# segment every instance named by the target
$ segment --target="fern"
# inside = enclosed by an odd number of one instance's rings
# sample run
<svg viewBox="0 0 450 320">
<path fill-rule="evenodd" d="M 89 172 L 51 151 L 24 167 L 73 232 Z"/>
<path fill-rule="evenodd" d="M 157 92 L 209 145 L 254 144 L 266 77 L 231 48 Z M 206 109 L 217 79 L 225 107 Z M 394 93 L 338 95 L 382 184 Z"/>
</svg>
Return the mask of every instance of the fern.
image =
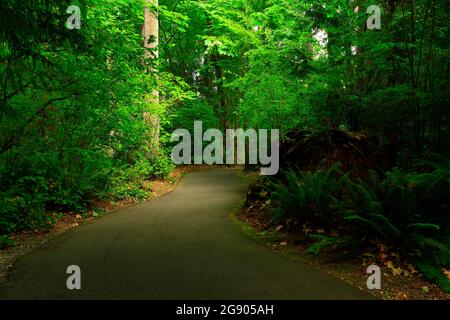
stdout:
<svg viewBox="0 0 450 320">
<path fill-rule="evenodd" d="M 415 265 L 416 265 L 419 270 L 424 274 L 426 278 L 435 283 L 444 291 L 448 293 L 450 293 L 450 281 L 441 271 L 440 267 L 429 263 L 429 262 L 420 261 L 416 261 Z"/>
<path fill-rule="evenodd" d="M 433 153 L 428 153 L 426 159 L 419 159 L 414 161 L 413 164 L 414 167 L 429 167 L 435 170 L 440 170 L 445 168 L 447 171 L 450 166 L 450 161 L 444 156 L 439 154 Z"/>
<path fill-rule="evenodd" d="M 385 178 L 381 179 L 375 172 L 370 172 L 368 181 L 350 181 L 347 175 L 342 174 L 337 167 L 312 173 L 305 172 L 297 173 L 291 170 L 286 173 L 285 183 L 277 183 L 273 194 L 280 204 L 276 217 L 280 219 L 289 216 L 300 217 L 314 223 L 324 224 L 336 221 L 334 212 L 337 211 L 350 226 L 355 225 L 354 233 L 364 238 L 367 234 L 384 239 L 385 243 L 403 248 L 406 253 L 421 261 L 422 270 L 430 280 L 437 283 L 444 289 L 448 284 L 448 279 L 440 273 L 440 267 L 450 266 L 450 244 L 448 212 L 450 195 L 448 164 L 435 165 L 433 172 L 410 172 L 398 169 L 387 172 Z M 306 252 L 317 254 L 326 249 L 336 249 L 348 244 L 348 240 L 321 235 L 310 235 L 315 242 L 309 246 Z"/>
<path fill-rule="evenodd" d="M 399 238 L 402 237 L 402 232 L 392 224 L 390 220 L 385 216 L 381 214 L 375 213 L 370 214 L 370 216 L 374 219 L 379 220 L 382 224 L 384 228 L 391 236 Z"/>
<path fill-rule="evenodd" d="M 416 234 L 412 234 L 409 238 L 425 253 L 433 260 L 442 265 L 450 265 L 450 248 L 445 244 L 435 239 Z"/>
<path fill-rule="evenodd" d="M 378 223 L 366 218 L 357 215 L 353 215 L 351 216 L 345 217 L 346 220 L 352 222 L 358 222 L 364 225 L 364 224 L 368 226 L 379 235 L 385 239 L 389 239 L 390 238 L 387 233 L 383 230 L 383 227 L 378 224 Z"/>
<path fill-rule="evenodd" d="M 421 231 L 425 230 L 438 231 L 440 230 L 440 226 L 434 224 L 426 223 L 412 223 L 407 226 L 407 230 L 412 231 Z"/>
<path fill-rule="evenodd" d="M 337 201 L 335 196 L 342 190 L 344 185 L 348 182 L 347 176 L 340 171 L 338 164 L 331 168 L 313 173 L 305 172 L 296 173 L 292 170 L 285 172 L 286 182 L 277 182 L 273 183 L 273 190 L 272 197 L 280 202 L 280 208 L 274 210 L 274 218 L 279 219 L 286 217 L 294 217 L 303 218 L 308 220 L 331 221 L 333 211 L 332 206 Z"/>
<path fill-rule="evenodd" d="M 327 249 L 332 249 L 334 250 L 342 248 L 349 245 L 353 244 L 352 239 L 353 238 L 345 237 L 346 238 L 331 237 L 319 234 L 310 234 L 308 237 L 316 241 L 308 247 L 305 251 L 307 253 L 319 254 L 322 250 Z"/>
</svg>

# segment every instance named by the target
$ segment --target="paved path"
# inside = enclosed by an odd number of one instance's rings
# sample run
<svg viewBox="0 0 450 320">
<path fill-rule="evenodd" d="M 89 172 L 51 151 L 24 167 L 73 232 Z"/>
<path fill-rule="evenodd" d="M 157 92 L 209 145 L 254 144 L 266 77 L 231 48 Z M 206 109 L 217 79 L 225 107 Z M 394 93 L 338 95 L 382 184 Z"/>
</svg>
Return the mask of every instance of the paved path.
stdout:
<svg viewBox="0 0 450 320">
<path fill-rule="evenodd" d="M 39 249 L 19 259 L 10 274 L 8 281 L 0 286 L 0 298 L 31 299 L 101 299 L 105 298 L 116 299 L 364 299 L 369 297 L 353 288 L 303 264 L 269 251 L 243 233 L 239 226 L 228 217 L 245 195 L 246 186 L 232 169 L 212 169 L 188 174 L 179 188 L 164 197 L 142 204 L 115 212 L 76 228 L 46 243 Z M 69 265 L 80 265 L 82 273 L 82 290 L 69 291 L 66 287 L 66 270 Z"/>
</svg>

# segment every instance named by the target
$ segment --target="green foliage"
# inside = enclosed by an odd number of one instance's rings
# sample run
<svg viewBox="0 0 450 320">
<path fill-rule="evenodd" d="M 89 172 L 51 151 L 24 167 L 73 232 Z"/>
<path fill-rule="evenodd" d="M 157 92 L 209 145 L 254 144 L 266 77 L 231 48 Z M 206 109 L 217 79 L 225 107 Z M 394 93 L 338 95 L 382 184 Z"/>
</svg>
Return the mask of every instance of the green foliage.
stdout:
<svg viewBox="0 0 450 320">
<path fill-rule="evenodd" d="M 408 172 L 396 169 L 387 173 L 385 179 L 377 184 L 360 182 L 353 183 L 347 195 L 350 205 L 347 209 L 341 211 L 345 218 L 362 236 L 367 234 L 382 238 L 387 243 L 396 247 L 414 257 L 429 278 L 444 287 L 443 278 L 440 268 L 450 265 L 450 243 L 448 239 L 450 228 L 448 218 L 448 198 L 450 190 L 447 180 L 445 185 L 439 183 L 447 175 L 438 170 L 424 173 Z M 434 188 L 439 185 L 439 189 Z"/>
<path fill-rule="evenodd" d="M 150 159 L 141 156 L 141 159 L 137 160 L 132 166 L 126 165 L 117 168 L 113 168 L 110 173 L 110 177 L 106 191 L 101 196 L 116 199 L 132 199 L 136 201 L 141 201 L 147 199 L 151 194 L 151 190 L 144 187 L 144 181 L 158 179 L 167 179 L 174 168 L 171 159 L 163 149 L 159 155 Z"/>
<path fill-rule="evenodd" d="M 274 220 L 285 220 L 293 217 L 320 226 L 342 226 L 349 232 L 338 237 L 316 234 L 308 235 L 314 242 L 306 251 L 317 254 L 323 250 L 337 250 L 341 248 L 367 244 L 367 239 L 380 239 L 386 244 L 394 247 L 417 263 L 427 277 L 441 286 L 444 290 L 448 290 L 449 282 L 440 269 L 450 266 L 450 237 L 449 210 L 450 188 L 448 177 L 447 162 L 439 164 L 428 162 L 426 164 L 431 170 L 420 172 L 395 169 L 386 173 L 384 178 L 380 178 L 376 173 L 372 172 L 368 181 L 356 180 L 342 174 L 336 166 L 329 169 L 311 173 L 296 173 L 292 170 L 288 171 L 284 182 L 274 182 L 272 195 L 278 202 L 278 207 L 273 210 Z M 419 163 L 424 166 L 424 162 Z"/>
<path fill-rule="evenodd" d="M 416 264 L 420 271 L 431 281 L 437 284 L 443 290 L 448 293 L 450 293 L 450 280 L 442 273 L 441 268 L 437 265 L 430 264 L 429 262 L 417 261 Z"/>
<path fill-rule="evenodd" d="M 355 246 L 355 240 L 351 237 L 333 237 L 327 236 L 320 234 L 311 234 L 307 236 L 315 242 L 308 247 L 305 252 L 309 253 L 318 254 L 324 250 L 331 250 L 335 251 L 344 248 Z"/>
<path fill-rule="evenodd" d="M 281 182 L 273 184 L 274 191 L 272 195 L 274 199 L 279 201 L 280 207 L 275 210 L 274 217 L 276 220 L 287 217 L 293 217 L 325 223 L 331 220 L 333 213 L 333 204 L 338 194 L 342 189 L 348 178 L 339 170 L 339 166 L 336 165 L 331 168 L 312 173 L 308 172 L 295 173 L 292 169 L 286 172 L 286 183 Z"/>
<path fill-rule="evenodd" d="M 150 196 L 150 192 L 146 190 L 142 190 L 140 185 L 135 183 L 124 183 L 126 184 L 121 184 L 112 189 L 115 198 L 121 200 L 127 199 L 131 199 L 135 201 L 141 201 L 146 199 Z"/>
<path fill-rule="evenodd" d="M 202 121 L 203 129 L 206 130 L 212 128 L 220 128 L 218 117 L 214 113 L 211 106 L 204 100 L 191 100 L 193 101 L 188 101 L 184 104 L 180 106 L 171 113 L 171 118 L 170 129 L 174 130 L 178 128 L 183 128 L 193 132 L 194 128 L 194 121 Z"/>
<path fill-rule="evenodd" d="M 25 1 L 9 0 L 0 4 L 2 27 L 0 34 L 0 174 L 1 209 L 0 216 L 0 234 L 7 234 L 16 230 L 52 225 L 53 221 L 49 211 L 81 211 L 90 206 L 90 199 L 107 195 L 113 186 L 119 190 L 118 196 L 140 198 L 146 196 L 140 191 L 127 192 L 129 185 L 139 184 L 142 179 L 165 178 L 173 167 L 164 150 L 157 158 L 143 157 L 149 154 L 149 134 L 153 129 L 144 117 L 144 113 L 156 116 L 165 124 L 167 116 L 166 109 L 180 103 L 191 95 L 187 86 L 180 77 L 163 71 L 157 76 L 147 70 L 157 68 L 157 60 L 144 59 L 141 30 L 145 1 L 88 0 L 77 3 L 81 8 L 82 26 L 80 30 L 69 30 L 64 26 L 68 17 L 66 10 L 72 3 L 68 1 Z M 163 103 L 157 105 L 150 103 L 149 94 L 158 88 Z M 164 14 L 164 19 L 171 21 L 180 20 L 177 15 Z M 167 135 L 163 130 L 161 136 Z"/>
<path fill-rule="evenodd" d="M 170 156 L 166 154 L 167 155 L 163 155 L 161 154 L 157 157 L 153 157 L 155 158 L 150 159 L 151 172 L 149 172 L 148 177 L 151 179 L 163 179 L 168 178 L 169 174 L 173 171 L 174 167 L 174 165 Z"/>
<path fill-rule="evenodd" d="M 382 182 L 368 183 L 360 181 L 352 184 L 347 196 L 350 201 L 350 209 L 346 209 L 342 212 L 348 221 L 358 221 L 370 225 L 383 238 L 400 240 L 407 238 L 407 234 L 414 233 L 432 234 L 437 233 L 443 228 L 447 229 L 449 225 L 448 220 L 448 196 L 450 196 L 450 186 L 446 178 L 448 174 L 438 170 L 422 173 L 412 172 L 396 169 L 386 174 L 386 178 Z"/>
<path fill-rule="evenodd" d="M 15 241 L 11 239 L 11 238 L 6 235 L 0 235 L 0 250 L 6 247 L 9 247 L 15 245 Z"/>
<path fill-rule="evenodd" d="M 56 217 L 49 215 L 45 210 L 44 204 L 45 198 L 41 195 L 37 194 L 37 197 L 25 193 L 21 195 L 14 194 L 12 197 L 10 193 L 0 193 L 0 234 L 4 236 L 16 231 L 31 229 L 49 229 L 56 221 Z"/>
<path fill-rule="evenodd" d="M 287 171 L 283 182 L 275 182 L 273 196 L 281 206 L 273 212 L 275 220 L 294 218 L 327 225 L 346 223 L 365 237 L 370 235 L 418 253 L 426 265 L 423 271 L 438 282 L 434 267 L 448 265 L 450 189 L 450 125 L 448 78 L 450 48 L 448 18 L 449 2 L 435 0 L 382 2 L 382 30 L 365 30 L 366 9 L 373 1 L 332 1 L 325 5 L 318 1 L 260 0 L 161 0 L 158 9 L 160 24 L 159 59 L 147 59 L 142 44 L 143 11 L 149 1 L 101 0 L 83 0 L 78 2 L 82 12 L 82 30 L 69 30 L 65 27 L 67 7 L 73 3 L 67 0 L 3 0 L 0 4 L 0 206 L 0 235 L 27 228 L 47 227 L 55 221 L 48 211 L 84 211 L 95 197 L 145 199 L 148 195 L 142 180 L 167 178 L 173 167 L 169 155 L 171 131 L 178 128 L 192 130 L 194 121 L 202 121 L 204 128 L 275 128 L 283 133 L 293 128 L 320 131 L 324 125 L 367 132 L 380 137 L 389 148 L 389 161 L 400 167 L 377 177 L 374 173 L 369 181 L 351 181 L 336 167 L 311 173 Z M 338 240 L 322 238 L 311 250 L 337 245 Z M 433 152 L 439 154 L 421 161 L 413 161 Z M 158 104 L 152 96 L 156 90 L 159 94 Z M 161 146 L 158 154 L 151 146 Z"/>
</svg>

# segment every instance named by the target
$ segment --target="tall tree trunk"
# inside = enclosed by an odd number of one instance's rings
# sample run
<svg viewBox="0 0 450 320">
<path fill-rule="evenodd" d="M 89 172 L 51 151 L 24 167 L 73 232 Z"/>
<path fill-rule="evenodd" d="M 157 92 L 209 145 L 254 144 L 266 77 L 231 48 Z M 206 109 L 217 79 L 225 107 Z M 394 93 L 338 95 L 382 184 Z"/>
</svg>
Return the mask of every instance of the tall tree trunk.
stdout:
<svg viewBox="0 0 450 320">
<path fill-rule="evenodd" d="M 159 20 L 156 10 L 158 6 L 158 0 L 147 0 L 148 6 L 144 11 L 144 24 L 143 31 L 145 54 L 145 59 L 157 59 L 159 54 L 158 48 L 159 42 Z M 148 104 L 149 108 L 144 112 L 144 118 L 149 126 L 149 142 L 148 140 L 149 153 L 148 157 L 151 158 L 155 157 L 159 154 L 160 144 L 160 121 L 158 112 L 159 98 L 159 92 L 156 88 L 148 97 Z M 149 72 L 156 74 L 157 70 L 150 68 Z"/>
</svg>

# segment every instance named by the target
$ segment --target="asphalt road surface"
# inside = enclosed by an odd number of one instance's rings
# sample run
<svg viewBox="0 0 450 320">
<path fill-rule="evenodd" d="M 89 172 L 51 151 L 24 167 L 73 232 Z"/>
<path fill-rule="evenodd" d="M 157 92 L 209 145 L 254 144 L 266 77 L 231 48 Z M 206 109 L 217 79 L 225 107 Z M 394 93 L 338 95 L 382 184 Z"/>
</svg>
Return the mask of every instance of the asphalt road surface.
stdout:
<svg viewBox="0 0 450 320">
<path fill-rule="evenodd" d="M 0 299 L 371 299 L 368 295 L 313 268 L 268 250 L 244 233 L 238 225 L 230 219 L 230 213 L 238 207 L 245 195 L 246 185 L 233 169 L 224 168 L 201 171 L 188 174 L 176 190 L 163 197 L 132 207 L 119 210 L 67 232 L 47 242 L 37 250 L 19 259 L 11 271 L 7 281 L 0 285 Z M 69 290 L 65 283 L 69 276 L 66 272 L 68 265 L 78 265 L 81 270 L 81 290 Z"/>
</svg>

